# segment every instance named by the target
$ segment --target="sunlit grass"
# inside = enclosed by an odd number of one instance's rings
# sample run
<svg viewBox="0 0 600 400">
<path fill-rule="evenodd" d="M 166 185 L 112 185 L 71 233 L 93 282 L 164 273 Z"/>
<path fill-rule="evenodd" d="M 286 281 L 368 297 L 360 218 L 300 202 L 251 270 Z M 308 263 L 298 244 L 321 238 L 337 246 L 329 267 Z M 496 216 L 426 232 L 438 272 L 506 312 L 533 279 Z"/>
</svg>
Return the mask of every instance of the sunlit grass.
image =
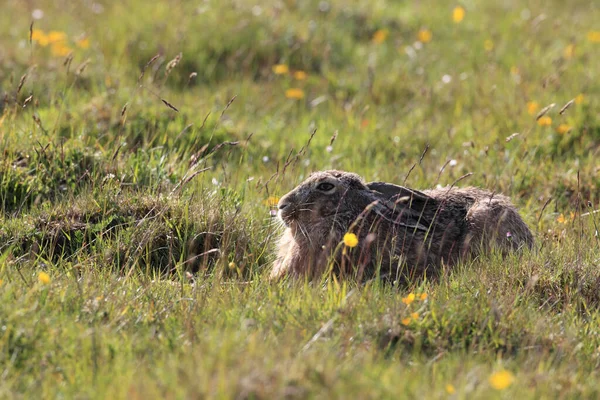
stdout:
<svg viewBox="0 0 600 400">
<path fill-rule="evenodd" d="M 49 398 L 305 398 L 309 397 L 396 398 L 518 398 L 598 398 L 599 334 L 598 206 L 599 74 L 597 67 L 599 10 L 592 2 L 525 4 L 519 1 L 470 3 L 367 1 L 165 2 L 84 2 L 7 0 L 0 14 L 0 293 L 0 397 Z M 362 285 L 342 280 L 268 282 L 267 278 L 280 228 L 273 220 L 279 198 L 313 171 L 328 168 L 352 169 L 370 181 L 387 181 L 422 189 L 459 182 L 509 194 L 536 235 L 536 249 L 519 256 L 488 255 L 445 271 L 437 281 L 417 281 L 401 287 L 373 280 Z M 340 244 L 346 252 L 359 243 L 351 231 Z"/>
</svg>

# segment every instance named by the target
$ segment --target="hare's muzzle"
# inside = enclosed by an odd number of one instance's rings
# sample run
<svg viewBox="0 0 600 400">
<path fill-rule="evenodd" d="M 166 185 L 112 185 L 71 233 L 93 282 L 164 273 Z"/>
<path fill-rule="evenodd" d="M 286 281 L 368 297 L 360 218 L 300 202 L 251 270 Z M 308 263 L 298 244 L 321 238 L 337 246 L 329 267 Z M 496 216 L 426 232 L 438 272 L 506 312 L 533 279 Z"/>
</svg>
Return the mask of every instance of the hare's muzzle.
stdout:
<svg viewBox="0 0 600 400">
<path fill-rule="evenodd" d="M 278 205 L 278 217 L 284 222 L 287 227 L 291 221 L 292 221 L 294 213 L 293 206 L 292 208 L 291 203 L 282 198 L 279 202 Z"/>
</svg>

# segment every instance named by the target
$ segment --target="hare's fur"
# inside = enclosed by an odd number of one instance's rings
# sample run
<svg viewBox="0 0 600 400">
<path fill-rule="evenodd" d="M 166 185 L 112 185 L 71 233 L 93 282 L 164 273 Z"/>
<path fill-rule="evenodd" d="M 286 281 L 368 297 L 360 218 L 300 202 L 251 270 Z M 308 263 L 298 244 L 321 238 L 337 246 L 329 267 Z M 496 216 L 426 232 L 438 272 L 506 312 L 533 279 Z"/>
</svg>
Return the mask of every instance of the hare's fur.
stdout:
<svg viewBox="0 0 600 400">
<path fill-rule="evenodd" d="M 297 187 L 279 200 L 279 217 L 287 225 L 278 245 L 278 252 L 271 274 L 273 279 L 287 274 L 315 276 L 329 270 L 339 275 L 351 275 L 361 279 L 381 275 L 396 279 L 437 273 L 443 265 L 451 265 L 465 257 L 475 257 L 482 252 L 495 248 L 504 253 L 533 245 L 533 235 L 507 197 L 477 188 L 447 188 L 428 190 L 422 192 L 383 182 L 367 183 L 356 174 L 333 170 L 314 173 Z M 348 232 L 356 234 L 360 242 L 351 249 L 343 244 L 343 236 Z"/>
</svg>

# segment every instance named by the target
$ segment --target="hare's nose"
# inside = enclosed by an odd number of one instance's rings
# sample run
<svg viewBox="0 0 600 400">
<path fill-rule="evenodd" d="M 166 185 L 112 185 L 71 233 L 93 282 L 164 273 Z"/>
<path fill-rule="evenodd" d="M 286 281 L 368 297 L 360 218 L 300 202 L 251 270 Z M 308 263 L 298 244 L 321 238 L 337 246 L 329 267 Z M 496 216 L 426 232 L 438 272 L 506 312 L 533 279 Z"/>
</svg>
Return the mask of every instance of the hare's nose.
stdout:
<svg viewBox="0 0 600 400">
<path fill-rule="evenodd" d="M 280 202 L 278 205 L 279 210 L 282 210 L 289 206 L 289 203 L 285 202 Z"/>
</svg>

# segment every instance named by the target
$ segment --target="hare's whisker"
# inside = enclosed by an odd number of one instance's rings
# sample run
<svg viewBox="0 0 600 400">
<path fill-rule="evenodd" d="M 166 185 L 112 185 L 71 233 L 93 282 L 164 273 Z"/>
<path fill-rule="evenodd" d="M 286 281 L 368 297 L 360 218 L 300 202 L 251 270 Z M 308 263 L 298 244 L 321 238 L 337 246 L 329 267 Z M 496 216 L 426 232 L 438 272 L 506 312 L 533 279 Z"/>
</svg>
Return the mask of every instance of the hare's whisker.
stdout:
<svg viewBox="0 0 600 400">
<path fill-rule="evenodd" d="M 311 245 L 312 245 L 312 241 L 305 228 L 299 223 L 298 222 L 298 227 L 300 231 Z"/>
</svg>

